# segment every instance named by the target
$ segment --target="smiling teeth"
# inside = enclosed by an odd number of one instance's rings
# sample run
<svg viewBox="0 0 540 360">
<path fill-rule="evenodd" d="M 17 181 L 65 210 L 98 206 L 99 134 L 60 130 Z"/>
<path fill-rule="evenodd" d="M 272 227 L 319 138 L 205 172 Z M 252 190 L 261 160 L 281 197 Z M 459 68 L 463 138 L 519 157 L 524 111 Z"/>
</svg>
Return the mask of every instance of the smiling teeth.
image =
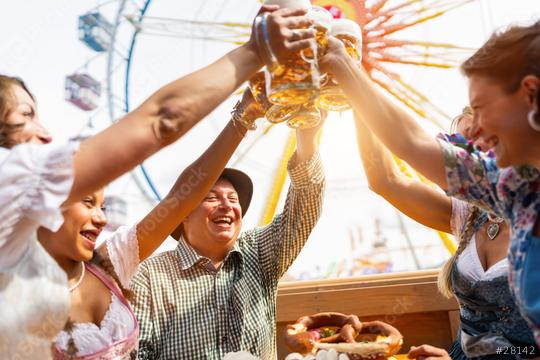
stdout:
<svg viewBox="0 0 540 360">
<path fill-rule="evenodd" d="M 95 237 L 94 236 L 87 233 L 81 233 L 82 236 L 93 242 L 95 241 Z"/>
<path fill-rule="evenodd" d="M 225 221 L 229 224 L 233 223 L 232 222 L 232 219 L 228 217 L 219 217 L 212 220 L 215 222 L 221 221 Z"/>
</svg>

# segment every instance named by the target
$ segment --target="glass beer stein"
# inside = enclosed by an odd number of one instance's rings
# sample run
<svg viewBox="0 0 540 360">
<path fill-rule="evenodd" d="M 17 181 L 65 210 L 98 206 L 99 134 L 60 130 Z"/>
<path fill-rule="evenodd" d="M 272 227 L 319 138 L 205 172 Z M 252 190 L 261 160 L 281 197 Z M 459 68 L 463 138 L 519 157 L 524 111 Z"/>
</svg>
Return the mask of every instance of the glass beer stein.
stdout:
<svg viewBox="0 0 540 360">
<path fill-rule="evenodd" d="M 294 129 L 306 129 L 311 128 L 316 126 L 320 123 L 321 119 L 321 115 L 320 110 L 316 107 L 314 99 L 308 103 L 300 107 L 297 112 L 293 114 L 287 122 L 288 126 Z"/>
<path fill-rule="evenodd" d="M 300 109 L 300 105 L 293 105 L 281 106 L 270 103 L 266 95 L 265 76 L 264 72 L 257 72 L 249 81 L 249 87 L 257 104 L 261 107 L 261 112 L 265 114 L 266 119 L 270 122 L 275 124 L 283 122 L 288 120 Z"/>
<path fill-rule="evenodd" d="M 360 64 L 361 62 L 362 40 L 362 33 L 359 25 L 354 21 L 346 19 L 335 19 L 332 24 L 330 34 L 343 42 L 349 55 Z M 324 76 L 322 88 L 316 104 L 319 108 L 330 111 L 343 111 L 351 108 L 349 103 L 346 97 L 343 93 L 333 75 L 329 73 Z"/>
<path fill-rule="evenodd" d="M 266 69 L 266 81 L 268 100 L 272 103 L 278 105 L 296 105 L 305 104 L 318 94 L 320 87 L 320 75 L 318 67 L 318 54 L 326 47 L 327 37 L 332 18 L 331 14 L 324 9 L 318 7 L 314 10 L 308 0 L 266 0 L 265 4 L 277 4 L 281 7 L 298 8 L 302 8 L 310 11 L 307 16 L 314 20 L 313 28 L 317 31 L 316 39 L 312 41 L 310 48 L 298 52 L 292 55 L 290 59 L 283 64 L 276 64 Z"/>
</svg>

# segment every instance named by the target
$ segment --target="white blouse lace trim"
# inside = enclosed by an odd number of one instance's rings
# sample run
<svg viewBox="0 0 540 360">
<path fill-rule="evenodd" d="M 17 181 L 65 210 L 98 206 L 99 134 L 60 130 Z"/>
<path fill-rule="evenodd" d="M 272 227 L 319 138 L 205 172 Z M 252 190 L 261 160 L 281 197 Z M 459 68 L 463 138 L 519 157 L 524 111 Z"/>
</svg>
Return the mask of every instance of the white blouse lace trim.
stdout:
<svg viewBox="0 0 540 360">
<path fill-rule="evenodd" d="M 468 245 L 459 256 L 457 262 L 457 270 L 470 281 L 491 280 L 508 273 L 508 263 L 507 259 L 503 259 L 498 262 L 485 271 L 484 270 L 477 251 L 475 234 L 473 235 Z M 465 202 L 452 197 L 452 209 L 451 228 L 457 239 L 460 241 L 469 212 L 470 206 Z"/>
<path fill-rule="evenodd" d="M 460 273 L 461 274 L 471 281 L 477 281 L 481 280 L 486 281 L 508 274 L 508 262 L 506 258 L 503 259 L 493 265 L 485 271 L 484 270 L 478 255 L 475 236 L 473 235 L 469 244 L 460 255 L 457 262 L 457 268 Z"/>
<path fill-rule="evenodd" d="M 107 347 L 119 340 L 126 338 L 133 330 L 135 326 L 132 315 L 129 310 L 121 301 L 117 296 L 111 293 L 112 297 L 111 303 L 106 313 L 99 326 L 93 323 L 75 323 L 72 333 L 73 338 L 78 351 L 77 356 L 89 355 Z M 70 335 L 63 330 L 58 336 L 56 342 L 62 350 L 66 350 Z"/>
</svg>

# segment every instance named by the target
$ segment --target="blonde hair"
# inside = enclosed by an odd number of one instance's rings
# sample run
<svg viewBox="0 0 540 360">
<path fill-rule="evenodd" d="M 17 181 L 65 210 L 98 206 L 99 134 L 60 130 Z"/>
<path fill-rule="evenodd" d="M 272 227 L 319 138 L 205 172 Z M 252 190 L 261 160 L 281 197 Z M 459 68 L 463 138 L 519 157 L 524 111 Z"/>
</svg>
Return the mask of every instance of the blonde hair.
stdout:
<svg viewBox="0 0 540 360">
<path fill-rule="evenodd" d="M 473 115 L 473 111 L 471 107 L 467 106 L 462 109 L 462 113 L 453 118 L 451 123 L 450 130 L 453 134 L 457 132 L 457 128 L 459 124 L 463 118 L 468 116 L 472 117 Z"/>
<path fill-rule="evenodd" d="M 454 236 L 459 240 L 459 245 L 455 252 L 447 262 L 442 267 L 438 277 L 438 289 L 445 297 L 450 298 L 454 295 L 452 287 L 452 271 L 456 263 L 459 256 L 467 246 L 472 238 L 474 229 L 473 225 L 479 213 L 479 209 L 476 206 L 470 205 L 468 209 L 469 211 L 463 230 Z M 453 119 L 451 125 L 451 132 L 456 132 L 460 121 L 466 116 L 473 116 L 473 110 L 469 105 L 463 108 L 462 113 Z"/>
<path fill-rule="evenodd" d="M 455 235 L 459 242 L 459 245 L 457 249 L 450 259 L 444 264 L 438 276 L 438 288 L 440 293 L 447 298 L 451 298 L 454 294 L 452 286 L 452 272 L 459 256 L 469 244 L 474 233 L 474 223 L 480 213 L 479 208 L 473 205 L 469 205 L 469 213 L 462 232 Z"/>
</svg>

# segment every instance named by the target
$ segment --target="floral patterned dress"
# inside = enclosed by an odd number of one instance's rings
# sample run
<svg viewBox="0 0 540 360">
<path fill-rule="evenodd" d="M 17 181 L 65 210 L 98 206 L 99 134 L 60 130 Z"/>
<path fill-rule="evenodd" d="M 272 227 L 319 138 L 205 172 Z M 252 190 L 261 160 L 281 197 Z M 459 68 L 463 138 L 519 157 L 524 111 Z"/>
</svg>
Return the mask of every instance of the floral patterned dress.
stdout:
<svg viewBox="0 0 540 360">
<path fill-rule="evenodd" d="M 450 135 L 439 135 L 438 140 L 443 152 L 448 185 L 447 194 L 475 204 L 488 209 L 505 218 L 511 225 L 511 231 L 512 235 L 508 258 L 509 262 L 509 281 L 512 294 L 521 313 L 533 330 L 536 343 L 540 345 L 540 260 L 540 239 L 532 234 L 540 211 L 540 170 L 529 167 L 513 167 L 501 169 L 496 166 L 494 155 L 470 151 L 468 147 L 463 148 L 454 144 Z"/>
</svg>

